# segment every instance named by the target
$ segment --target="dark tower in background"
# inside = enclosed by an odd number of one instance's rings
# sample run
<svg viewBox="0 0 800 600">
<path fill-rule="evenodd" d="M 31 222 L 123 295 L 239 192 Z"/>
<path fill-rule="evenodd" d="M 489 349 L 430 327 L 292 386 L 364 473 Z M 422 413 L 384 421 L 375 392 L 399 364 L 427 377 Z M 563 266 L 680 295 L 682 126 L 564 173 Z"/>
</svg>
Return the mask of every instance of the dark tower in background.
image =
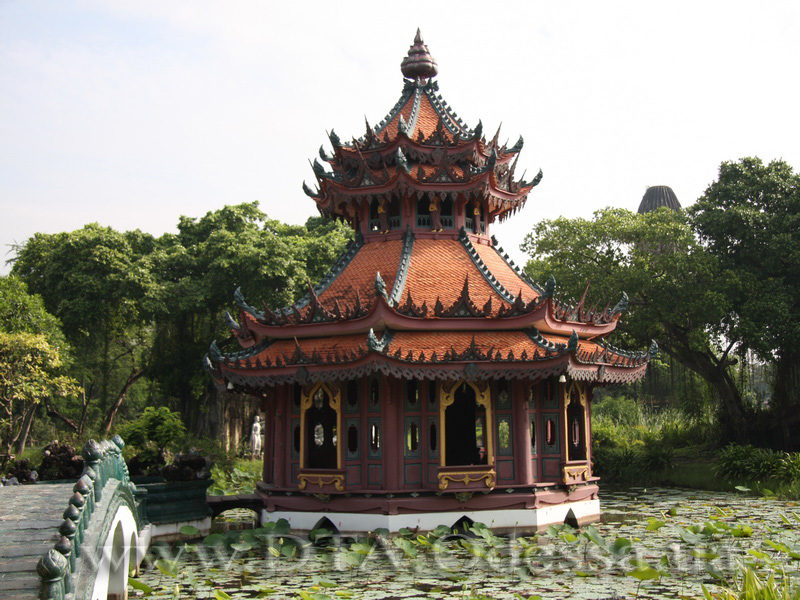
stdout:
<svg viewBox="0 0 800 600">
<path fill-rule="evenodd" d="M 637 210 L 638 214 L 643 214 L 654 211 L 661 207 L 667 207 L 673 210 L 680 210 L 681 206 L 673 190 L 669 186 L 660 185 L 648 187 Z"/>
</svg>

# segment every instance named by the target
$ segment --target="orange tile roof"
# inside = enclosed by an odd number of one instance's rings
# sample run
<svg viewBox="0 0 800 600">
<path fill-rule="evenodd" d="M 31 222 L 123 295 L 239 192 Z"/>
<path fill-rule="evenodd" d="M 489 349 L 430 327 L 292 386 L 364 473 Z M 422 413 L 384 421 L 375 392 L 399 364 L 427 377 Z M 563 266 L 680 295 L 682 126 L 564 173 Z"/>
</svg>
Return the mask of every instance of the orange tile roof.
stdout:
<svg viewBox="0 0 800 600">
<path fill-rule="evenodd" d="M 389 138 L 393 140 L 397 137 L 398 133 L 399 116 L 403 117 L 405 123 L 408 124 L 410 120 L 411 114 L 413 108 L 415 95 L 413 93 L 407 102 L 395 117 L 384 128 L 379 135 L 382 140 L 384 135 L 388 131 Z"/>
<path fill-rule="evenodd" d="M 402 240 L 389 241 L 366 244 L 359 250 L 348 265 L 320 296 L 320 300 L 330 309 L 337 299 L 343 307 L 355 301 L 357 289 L 360 295 L 362 303 L 366 303 L 374 297 L 374 285 L 377 271 L 386 284 L 387 292 L 391 291 L 395 278 L 400 259 L 403 244 Z"/>
<path fill-rule="evenodd" d="M 441 120 L 438 114 L 430 102 L 427 94 L 423 94 L 421 102 L 415 131 L 413 134 L 414 139 L 416 139 L 418 131 L 421 131 L 426 138 L 430 136 L 435 130 L 438 124 Z M 453 137 L 448 130 L 444 127 L 445 137 L 452 141 Z"/>
<path fill-rule="evenodd" d="M 324 338 L 318 338 L 278 340 L 259 353 L 255 357 L 251 357 L 251 361 L 259 360 L 263 363 L 270 362 L 273 367 L 279 357 L 281 362 L 294 355 L 298 346 L 303 353 L 310 355 L 315 352 L 320 356 L 322 362 L 330 362 L 337 354 L 342 357 L 349 356 L 353 352 L 359 353 L 359 348 L 366 350 L 367 346 L 367 337 L 363 334 L 353 334 L 355 335 L 335 336 Z"/>
<path fill-rule="evenodd" d="M 514 271 L 498 253 L 494 248 L 480 244 L 475 244 L 475 247 L 480 257 L 488 267 L 494 276 L 498 279 L 499 283 L 515 296 L 522 290 L 523 299 L 528 303 L 540 295 Z"/>
<path fill-rule="evenodd" d="M 459 353 L 469 348 L 474 340 L 476 348 L 485 354 L 491 349 L 501 352 L 504 358 L 511 352 L 519 359 L 524 351 L 531 360 L 537 351 L 539 356 L 544 356 L 546 351 L 534 343 L 524 331 L 486 331 L 464 332 L 426 331 L 395 331 L 392 336 L 387 353 L 392 354 L 400 350 L 403 358 L 408 351 L 412 351 L 415 359 L 419 358 L 420 352 L 424 352 L 425 356 L 428 360 L 435 351 L 440 360 L 447 352 L 454 350 Z M 559 343 L 566 343 L 568 338 L 559 338 Z"/>
<path fill-rule="evenodd" d="M 445 308 L 449 308 L 460 296 L 466 277 L 469 276 L 470 296 L 472 301 L 481 308 L 491 295 L 494 310 L 498 309 L 504 302 L 483 277 L 467 254 L 462 244 L 456 240 L 428 240 L 422 239 L 415 241 L 402 299 L 410 290 L 413 301 L 420 307 L 424 301 L 431 310 L 439 297 Z"/>
</svg>

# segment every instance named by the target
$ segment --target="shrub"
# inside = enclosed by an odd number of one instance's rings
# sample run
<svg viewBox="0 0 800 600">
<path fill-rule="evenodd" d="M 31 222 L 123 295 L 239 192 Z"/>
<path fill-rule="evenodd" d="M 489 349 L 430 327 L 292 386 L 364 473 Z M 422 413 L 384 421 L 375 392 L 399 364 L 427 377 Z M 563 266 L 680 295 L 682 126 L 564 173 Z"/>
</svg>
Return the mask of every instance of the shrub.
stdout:
<svg viewBox="0 0 800 600">
<path fill-rule="evenodd" d="M 722 449 L 717 456 L 715 470 L 719 476 L 732 481 L 759 481 L 767 479 L 779 479 L 781 466 L 785 453 L 763 448 L 759 448 L 749 445 L 739 445 L 731 444 Z"/>
<path fill-rule="evenodd" d="M 780 459 L 777 471 L 778 479 L 782 482 L 787 483 L 800 482 L 800 453 L 784 453 L 784 456 Z"/>
<path fill-rule="evenodd" d="M 593 417 L 605 418 L 618 425 L 635 426 L 641 424 L 643 418 L 643 414 L 640 405 L 632 398 L 624 396 L 609 396 L 593 405 Z"/>
<path fill-rule="evenodd" d="M 171 411 L 166 407 L 147 407 L 142 415 L 136 419 L 120 427 L 119 433 L 127 445 L 142 449 L 148 446 L 154 445 L 161 451 L 173 448 L 182 441 L 186 434 L 186 430 L 179 413 Z"/>
<path fill-rule="evenodd" d="M 150 475 L 157 474 L 162 466 L 168 462 L 167 457 L 168 452 L 176 450 L 186 439 L 186 430 L 179 413 L 170 411 L 167 407 L 147 407 L 140 417 L 120 427 L 119 433 L 129 448 L 128 452 L 134 455 L 127 463 L 132 476 L 145 474 Z"/>
</svg>

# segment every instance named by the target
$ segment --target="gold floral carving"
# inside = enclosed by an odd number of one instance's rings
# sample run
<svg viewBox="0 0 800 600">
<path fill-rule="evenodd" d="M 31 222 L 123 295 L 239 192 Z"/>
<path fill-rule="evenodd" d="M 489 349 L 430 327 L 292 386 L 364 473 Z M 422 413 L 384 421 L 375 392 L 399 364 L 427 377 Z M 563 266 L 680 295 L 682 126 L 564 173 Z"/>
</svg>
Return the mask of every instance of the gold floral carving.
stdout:
<svg viewBox="0 0 800 600">
<path fill-rule="evenodd" d="M 487 488 L 492 489 L 496 486 L 496 474 L 493 469 L 488 471 L 467 471 L 443 472 L 438 474 L 440 490 L 445 490 L 449 487 L 449 482 L 468 484 L 484 480 Z"/>
<path fill-rule="evenodd" d="M 326 485 L 333 484 L 337 491 L 344 491 L 344 475 L 338 474 L 317 474 L 311 473 L 309 474 L 300 474 L 298 478 L 300 482 L 298 486 L 299 490 L 305 490 L 308 484 L 316 485 L 320 488 Z"/>
<path fill-rule="evenodd" d="M 563 469 L 564 475 L 563 479 L 564 483 L 566 483 L 571 480 L 579 478 L 583 479 L 584 481 L 588 481 L 589 475 L 589 465 L 580 465 L 578 466 L 565 466 Z"/>
</svg>

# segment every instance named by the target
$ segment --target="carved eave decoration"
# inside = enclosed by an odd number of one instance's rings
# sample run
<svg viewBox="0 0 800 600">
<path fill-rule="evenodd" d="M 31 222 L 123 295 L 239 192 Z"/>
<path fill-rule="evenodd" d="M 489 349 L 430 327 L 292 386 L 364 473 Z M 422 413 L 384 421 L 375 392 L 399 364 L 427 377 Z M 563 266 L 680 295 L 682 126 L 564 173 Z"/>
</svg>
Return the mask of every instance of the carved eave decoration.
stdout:
<svg viewBox="0 0 800 600">
<path fill-rule="evenodd" d="M 643 353 L 626 353 L 607 346 L 593 352 L 581 351 L 575 334 L 565 343 L 551 343 L 541 338 L 532 354 L 524 350 L 518 357 L 512 352 L 494 348 L 482 349 L 473 341 L 464 349 L 451 348 L 440 355 L 401 347 L 391 347 L 393 331 L 385 329 L 380 337 L 370 329 L 363 343 L 347 351 L 321 354 L 315 350 L 305 353 L 297 342 L 292 352 L 282 352 L 272 360 L 239 355 L 221 356 L 215 344 L 205 360 L 206 368 L 218 382 L 227 381 L 247 389 L 290 383 L 316 381 L 342 381 L 379 372 L 405 379 L 432 379 L 453 381 L 464 378 L 535 380 L 564 373 L 576 380 L 597 383 L 628 383 L 642 378 L 654 350 Z M 533 341 L 539 334 L 532 332 L 528 334 Z"/>
</svg>

